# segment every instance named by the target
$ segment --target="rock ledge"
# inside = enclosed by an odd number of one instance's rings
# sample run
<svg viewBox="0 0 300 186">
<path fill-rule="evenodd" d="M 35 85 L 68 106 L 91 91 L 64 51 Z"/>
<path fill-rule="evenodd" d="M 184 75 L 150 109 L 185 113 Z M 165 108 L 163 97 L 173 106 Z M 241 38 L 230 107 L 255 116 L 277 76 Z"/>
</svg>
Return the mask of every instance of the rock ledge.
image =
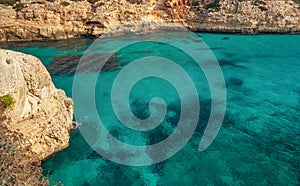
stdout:
<svg viewBox="0 0 300 186">
<path fill-rule="evenodd" d="M 30 55 L 12 51 L 0 49 L 0 96 L 10 95 L 14 98 L 15 102 L 11 107 L 0 110 L 0 124 L 5 126 L 9 131 L 13 131 L 20 136 L 20 141 L 15 141 L 19 146 L 30 147 L 27 154 L 34 158 L 34 161 L 43 160 L 54 153 L 67 147 L 69 143 L 69 131 L 72 127 L 73 107 L 73 103 L 71 99 L 66 97 L 64 91 L 55 88 L 55 87 L 48 72 L 39 59 Z"/>
</svg>

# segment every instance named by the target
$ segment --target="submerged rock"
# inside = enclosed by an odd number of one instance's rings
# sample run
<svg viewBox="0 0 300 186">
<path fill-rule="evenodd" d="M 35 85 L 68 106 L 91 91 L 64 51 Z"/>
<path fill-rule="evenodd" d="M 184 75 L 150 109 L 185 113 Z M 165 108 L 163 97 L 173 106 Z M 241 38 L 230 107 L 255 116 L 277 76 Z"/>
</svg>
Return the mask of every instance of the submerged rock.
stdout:
<svg viewBox="0 0 300 186">
<path fill-rule="evenodd" d="M 46 69 L 38 58 L 18 52 L 0 49 L 0 97 L 8 95 L 13 98 L 14 102 L 9 107 L 0 109 L 0 125 L 5 126 L 8 130 L 13 132 L 20 136 L 20 141 L 13 141 L 22 148 L 23 146 L 29 147 L 28 154 L 35 159 L 33 161 L 43 160 L 54 153 L 67 147 L 69 143 L 69 130 L 72 129 L 73 103 L 71 99 L 66 97 L 64 91 L 55 88 L 50 76 Z"/>
</svg>

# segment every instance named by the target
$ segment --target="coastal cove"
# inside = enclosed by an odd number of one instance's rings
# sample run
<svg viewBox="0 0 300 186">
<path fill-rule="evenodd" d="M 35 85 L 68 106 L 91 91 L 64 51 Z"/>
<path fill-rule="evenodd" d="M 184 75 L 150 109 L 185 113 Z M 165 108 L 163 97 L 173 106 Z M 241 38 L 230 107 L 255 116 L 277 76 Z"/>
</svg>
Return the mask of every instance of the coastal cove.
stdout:
<svg viewBox="0 0 300 186">
<path fill-rule="evenodd" d="M 96 101 L 99 115 L 103 115 L 109 132 L 126 142 L 139 145 L 157 142 L 169 135 L 176 126 L 180 109 L 176 92 L 168 83 L 154 79 L 147 79 L 138 83 L 133 90 L 131 104 L 133 112 L 139 117 L 144 118 L 148 117 L 147 106 L 150 98 L 157 94 L 165 98 L 168 105 L 168 111 L 162 127 L 150 133 L 137 134 L 133 132 L 128 134 L 114 116 L 109 102 L 110 84 L 120 70 L 133 60 L 150 55 L 155 55 L 175 59 L 176 63 L 184 67 L 196 83 L 200 98 L 200 118 L 195 133 L 182 150 L 168 160 L 151 166 L 131 167 L 114 163 L 101 156 L 88 145 L 78 129 L 71 134 L 69 147 L 57 153 L 51 158 L 42 163 L 43 174 L 48 177 L 51 185 L 61 182 L 66 185 L 174 185 L 300 185 L 300 179 L 299 169 L 300 121 L 300 59 L 300 34 L 288 35 L 250 35 L 197 33 L 200 39 L 206 43 L 215 55 L 222 69 L 226 83 L 227 93 L 227 105 L 225 118 L 221 130 L 212 145 L 204 152 L 198 152 L 198 145 L 209 116 L 210 109 L 210 91 L 205 78 L 201 70 L 195 70 L 195 64 L 186 56 L 173 49 L 165 50 L 165 46 L 152 43 L 145 43 L 122 50 L 116 54 L 113 63 L 117 65 L 104 72 L 97 86 L 97 96 Z M 75 70 L 80 58 L 95 39 L 69 39 L 71 40 L 14 43 L 1 43 L 0 47 L 32 55 L 38 57 L 46 67 L 49 72 L 56 87 L 65 90 L 67 97 L 72 97 L 72 89 Z"/>
</svg>

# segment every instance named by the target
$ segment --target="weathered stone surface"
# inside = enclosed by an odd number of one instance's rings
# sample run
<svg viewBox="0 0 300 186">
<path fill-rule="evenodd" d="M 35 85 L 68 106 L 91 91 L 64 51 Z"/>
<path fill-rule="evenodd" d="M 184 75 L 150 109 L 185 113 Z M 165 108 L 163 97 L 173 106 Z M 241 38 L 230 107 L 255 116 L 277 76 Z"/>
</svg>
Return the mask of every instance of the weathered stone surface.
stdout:
<svg viewBox="0 0 300 186">
<path fill-rule="evenodd" d="M 154 21 L 170 23 L 179 23 L 186 27 L 196 31 L 227 32 L 260 33 L 258 32 L 278 32 L 282 33 L 296 32 L 300 32 L 300 6 L 291 0 L 220 0 L 217 8 L 208 8 L 210 3 L 216 2 L 216 0 L 109 0 L 100 0 L 90 4 L 87 0 L 76 1 L 66 0 L 46 1 L 42 0 L 36 1 L 22 0 L 23 7 L 19 8 L 8 6 L 0 5 L 0 41 L 19 41 L 42 40 L 54 40 L 86 36 L 99 36 L 121 26 L 145 21 L 149 22 Z"/>
<path fill-rule="evenodd" d="M 188 20 L 192 23 L 189 25 L 195 29 L 193 30 L 202 30 L 204 29 L 202 25 L 207 25 L 206 30 L 213 30 L 227 32 L 237 32 L 235 31 L 246 33 L 275 32 L 273 33 L 285 33 L 300 32 L 300 17 L 299 4 L 294 3 L 292 0 L 275 0 L 271 1 L 267 0 L 246 0 L 242 1 L 236 0 L 220 0 L 220 11 L 214 11 L 206 10 L 209 12 L 204 12 L 199 14 L 200 11 L 193 6 L 191 10 L 198 13 L 197 17 L 194 17 L 194 20 Z"/>
<path fill-rule="evenodd" d="M 38 3 L 31 1 L 22 1 L 23 5 L 23 8 L 19 10 L 13 9 L 13 7 L 0 5 L 0 41 L 19 41 L 42 40 L 53 40 L 71 38 L 83 36 L 98 36 L 111 30 L 116 28 L 125 23 L 131 23 L 143 20 L 161 20 L 151 14 L 151 7 L 149 7 L 145 4 L 138 4 L 125 1 L 127 0 L 113 1 L 100 0 L 92 4 L 86 1 L 57 0 L 53 2 L 47 1 L 42 3 Z M 12 16 L 7 17 L 8 14 Z"/>
<path fill-rule="evenodd" d="M 10 107 L 0 111 L 1 119 L 0 124 L 6 126 L 8 130 L 16 132 L 30 147 L 28 154 L 34 154 L 35 161 L 44 159 L 54 153 L 67 147 L 69 142 L 69 135 L 68 131 L 72 128 L 73 106 L 73 103 L 71 99 L 66 97 L 64 91 L 56 89 L 53 84 L 50 76 L 43 64 L 35 57 L 17 52 L 0 49 L 0 97 L 9 94 L 15 99 L 15 103 Z"/>
</svg>

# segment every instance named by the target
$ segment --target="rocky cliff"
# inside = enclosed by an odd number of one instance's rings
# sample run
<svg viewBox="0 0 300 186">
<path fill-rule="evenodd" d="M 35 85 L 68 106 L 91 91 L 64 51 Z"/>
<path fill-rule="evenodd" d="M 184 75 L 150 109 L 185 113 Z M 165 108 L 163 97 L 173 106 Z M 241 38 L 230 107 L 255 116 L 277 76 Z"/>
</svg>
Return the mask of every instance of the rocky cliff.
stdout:
<svg viewBox="0 0 300 186">
<path fill-rule="evenodd" d="M 54 153 L 67 147 L 69 142 L 69 135 L 68 131 L 72 128 L 73 106 L 72 100 L 66 97 L 64 91 L 56 89 L 53 84 L 50 76 L 43 64 L 35 57 L 17 52 L 0 49 L 0 124 L 18 136 L 19 140 L 13 142 L 20 146 L 29 147 L 27 154 L 36 161 L 44 159 Z"/>
<path fill-rule="evenodd" d="M 190 26 L 192 30 L 207 31 L 231 32 L 254 33 L 295 33 L 300 31 L 300 10 L 299 1 L 294 0 L 222 0 L 218 3 L 205 5 L 199 4 L 199 7 L 192 7 L 192 11 L 199 15 L 193 17 Z"/>
<path fill-rule="evenodd" d="M 86 36 L 99 36 L 125 24 L 147 21 L 170 22 L 180 23 L 186 27 L 197 31 L 259 33 L 260 32 L 276 32 L 283 33 L 300 31 L 300 8 L 298 0 L 191 0 L 90 0 L 21 0 L 15 3 L 0 5 L 0 41 L 16 41 L 47 40 L 62 39 Z"/>
</svg>

